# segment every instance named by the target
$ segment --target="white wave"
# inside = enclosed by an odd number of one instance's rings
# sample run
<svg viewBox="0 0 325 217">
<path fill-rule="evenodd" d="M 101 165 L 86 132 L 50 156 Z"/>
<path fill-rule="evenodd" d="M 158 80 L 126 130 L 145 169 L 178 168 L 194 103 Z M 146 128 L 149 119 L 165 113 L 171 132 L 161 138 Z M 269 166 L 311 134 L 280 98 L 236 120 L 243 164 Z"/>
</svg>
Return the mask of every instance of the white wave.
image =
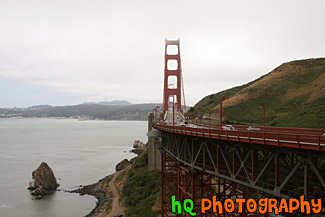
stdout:
<svg viewBox="0 0 325 217">
<path fill-rule="evenodd" d="M 12 209 L 14 207 L 11 207 L 3 203 L 1 204 L 0 205 L 0 209 L 3 208 L 8 208 Z"/>
<path fill-rule="evenodd" d="M 10 155 L 0 154 L 0 158 L 13 158 L 15 156 Z"/>
</svg>

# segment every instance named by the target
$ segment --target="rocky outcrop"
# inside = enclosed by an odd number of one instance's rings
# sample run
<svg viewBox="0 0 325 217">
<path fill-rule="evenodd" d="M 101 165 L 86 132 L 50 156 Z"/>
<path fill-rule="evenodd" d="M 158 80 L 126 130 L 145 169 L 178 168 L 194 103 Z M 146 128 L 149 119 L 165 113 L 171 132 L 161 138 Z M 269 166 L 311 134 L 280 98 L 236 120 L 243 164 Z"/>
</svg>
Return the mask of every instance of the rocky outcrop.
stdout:
<svg viewBox="0 0 325 217">
<path fill-rule="evenodd" d="M 129 161 L 126 159 L 123 160 L 117 164 L 115 169 L 117 170 L 115 171 L 118 171 L 122 170 L 128 166 L 129 164 L 130 166 L 130 161 Z"/>
<path fill-rule="evenodd" d="M 47 193 L 46 192 L 41 186 L 39 187 L 38 187 L 30 193 L 33 195 L 37 195 L 35 196 L 39 195 L 43 195 Z"/>
<path fill-rule="evenodd" d="M 135 140 L 133 146 L 133 148 L 138 148 L 144 146 L 145 144 L 139 140 Z"/>
<path fill-rule="evenodd" d="M 47 163 L 43 162 L 42 162 L 38 168 L 32 172 L 32 179 L 29 183 L 29 185 L 28 189 L 33 191 L 30 194 L 35 195 L 41 196 L 47 193 L 45 192 L 47 191 L 51 191 L 56 190 L 59 186 L 52 170 L 48 165 Z"/>
<path fill-rule="evenodd" d="M 146 144 L 142 142 L 139 140 L 135 140 L 133 145 L 133 149 L 130 151 L 133 152 L 139 155 L 146 149 Z"/>
</svg>

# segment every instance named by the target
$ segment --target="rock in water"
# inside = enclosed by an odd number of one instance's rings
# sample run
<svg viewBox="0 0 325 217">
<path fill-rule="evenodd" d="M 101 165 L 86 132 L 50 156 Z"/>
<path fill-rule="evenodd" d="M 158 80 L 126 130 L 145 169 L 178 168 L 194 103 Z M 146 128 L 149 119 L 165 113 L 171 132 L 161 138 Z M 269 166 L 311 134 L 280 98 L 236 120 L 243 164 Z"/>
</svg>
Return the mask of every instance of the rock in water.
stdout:
<svg viewBox="0 0 325 217">
<path fill-rule="evenodd" d="M 30 193 L 33 195 L 38 195 L 36 196 L 40 195 L 41 196 L 46 194 L 46 192 L 41 186 L 37 188 Z"/>
<path fill-rule="evenodd" d="M 34 190 L 36 188 L 35 185 L 35 180 L 33 179 L 29 182 L 29 186 L 28 189 L 30 190 Z"/>
<path fill-rule="evenodd" d="M 133 149 L 130 151 L 133 152 L 138 155 L 139 155 L 144 152 L 144 151 L 146 148 L 146 144 L 145 144 L 139 140 L 135 140 L 133 145 Z"/>
<path fill-rule="evenodd" d="M 44 190 L 56 190 L 57 186 L 58 188 L 59 186 L 52 170 L 48 165 L 47 163 L 43 162 L 42 162 L 38 168 L 32 172 L 32 178 L 33 178 L 29 185 L 29 189 L 32 190 L 34 190 L 40 187 Z"/>
</svg>

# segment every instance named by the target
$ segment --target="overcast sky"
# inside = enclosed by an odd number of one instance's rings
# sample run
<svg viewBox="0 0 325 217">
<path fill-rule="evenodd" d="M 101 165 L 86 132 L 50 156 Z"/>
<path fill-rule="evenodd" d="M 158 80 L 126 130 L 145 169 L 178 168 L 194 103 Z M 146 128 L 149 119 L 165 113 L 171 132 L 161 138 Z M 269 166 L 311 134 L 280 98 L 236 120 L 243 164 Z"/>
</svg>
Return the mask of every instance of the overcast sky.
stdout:
<svg viewBox="0 0 325 217">
<path fill-rule="evenodd" d="M 162 102 L 163 89 L 164 49 L 165 38 L 172 39 L 180 38 L 182 65 L 187 105 L 193 105 L 206 95 L 249 82 L 269 72 L 283 62 L 300 59 L 325 57 L 325 1 L 321 0 L 237 0 L 222 1 L 212 0 L 195 1 L 185 0 L 29 0 L 0 0 L 0 107 L 23 107 L 39 104 L 61 105 L 82 103 L 86 101 L 127 100 L 133 103 Z"/>
</svg>

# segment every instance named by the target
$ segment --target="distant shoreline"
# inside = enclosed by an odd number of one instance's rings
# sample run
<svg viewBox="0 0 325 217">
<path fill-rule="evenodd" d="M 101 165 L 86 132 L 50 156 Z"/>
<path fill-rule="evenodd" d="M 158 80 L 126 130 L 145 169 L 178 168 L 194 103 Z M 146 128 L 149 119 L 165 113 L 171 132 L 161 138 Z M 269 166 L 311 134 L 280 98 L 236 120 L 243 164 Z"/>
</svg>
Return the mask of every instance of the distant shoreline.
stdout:
<svg viewBox="0 0 325 217">
<path fill-rule="evenodd" d="M 25 117 L 32 118 L 36 117 L 39 118 L 52 118 L 63 119 L 70 118 L 84 120 L 89 120 L 87 119 L 96 120 L 147 120 L 149 112 L 152 112 L 154 108 L 161 106 L 161 104 L 149 103 L 147 104 L 118 105 L 85 104 L 74 105 L 68 106 L 40 106 L 25 108 L 0 108 L 0 118 L 27 118 Z"/>
</svg>

